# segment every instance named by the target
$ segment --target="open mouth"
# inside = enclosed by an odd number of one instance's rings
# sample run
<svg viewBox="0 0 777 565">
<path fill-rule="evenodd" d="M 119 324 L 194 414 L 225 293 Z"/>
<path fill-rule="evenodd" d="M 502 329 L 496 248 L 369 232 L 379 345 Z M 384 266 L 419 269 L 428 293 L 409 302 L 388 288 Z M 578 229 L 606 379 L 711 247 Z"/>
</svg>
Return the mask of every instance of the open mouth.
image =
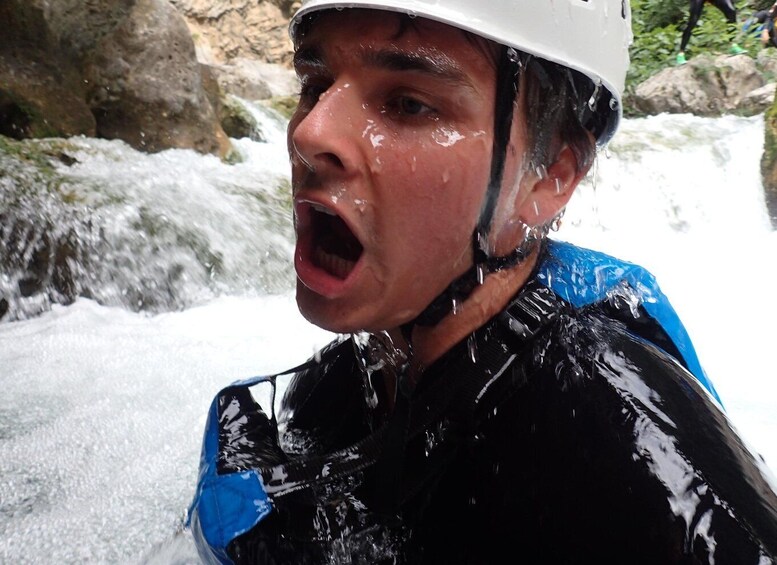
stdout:
<svg viewBox="0 0 777 565">
<path fill-rule="evenodd" d="M 331 211 L 318 205 L 311 205 L 311 222 L 313 238 L 312 259 L 313 264 L 335 277 L 341 279 L 346 279 L 357 263 L 363 251 L 363 246 L 343 220 Z"/>
</svg>

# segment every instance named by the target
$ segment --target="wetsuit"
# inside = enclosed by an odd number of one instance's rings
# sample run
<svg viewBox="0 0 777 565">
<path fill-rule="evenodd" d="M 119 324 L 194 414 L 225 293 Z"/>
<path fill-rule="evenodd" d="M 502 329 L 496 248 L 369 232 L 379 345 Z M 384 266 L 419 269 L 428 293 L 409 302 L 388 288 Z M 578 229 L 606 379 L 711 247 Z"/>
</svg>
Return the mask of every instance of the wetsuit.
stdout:
<svg viewBox="0 0 777 565">
<path fill-rule="evenodd" d="M 304 367 L 292 373 L 277 413 L 255 401 L 275 379 L 256 379 L 228 387 L 215 399 L 206 431 L 198 491 L 190 511 L 190 524 L 201 555 L 206 562 L 267 563 L 533 563 L 768 564 L 777 557 L 777 498 L 766 471 L 733 431 L 697 361 L 688 336 L 651 275 L 639 267 L 566 244 L 549 242 L 532 279 L 502 312 L 428 368 L 415 390 L 399 389 L 394 410 L 387 414 L 379 363 L 364 363 L 365 344 L 351 338 L 334 343 Z"/>
<path fill-rule="evenodd" d="M 736 8 L 731 0 L 690 0 L 689 13 L 689 19 L 687 24 L 683 31 L 681 39 L 680 48 L 681 52 L 685 51 L 693 30 L 697 24 L 701 16 L 704 7 L 705 1 L 708 1 L 723 13 L 729 23 L 736 23 Z"/>
</svg>

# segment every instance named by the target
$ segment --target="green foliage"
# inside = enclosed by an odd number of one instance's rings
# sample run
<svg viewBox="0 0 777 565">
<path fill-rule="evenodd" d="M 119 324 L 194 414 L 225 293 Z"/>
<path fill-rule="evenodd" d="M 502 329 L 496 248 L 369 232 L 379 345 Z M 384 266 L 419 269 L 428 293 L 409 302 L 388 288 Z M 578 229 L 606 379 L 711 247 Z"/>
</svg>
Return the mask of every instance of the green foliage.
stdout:
<svg viewBox="0 0 777 565">
<path fill-rule="evenodd" d="M 632 20 L 634 25 L 647 32 L 652 31 L 657 28 L 662 28 L 674 24 L 682 23 L 687 16 L 688 10 L 688 0 L 631 0 L 632 12 Z"/>
<path fill-rule="evenodd" d="M 751 10 L 756 11 L 761 10 L 765 10 L 772 6 L 775 0 L 751 0 L 750 5 Z"/>
<path fill-rule="evenodd" d="M 675 65 L 682 33 L 687 22 L 689 5 L 688 0 L 631 0 L 634 41 L 630 50 L 631 64 L 626 81 L 627 94 L 633 91 L 638 84 L 666 67 Z M 686 53 L 686 57 L 698 56 L 703 53 L 718 54 L 729 53 L 733 43 L 737 43 L 749 53 L 754 56 L 761 47 L 755 35 L 742 33 L 742 25 L 753 12 L 761 7 L 755 5 L 755 0 L 741 0 L 735 3 L 738 13 L 737 24 L 729 24 L 722 13 L 710 4 L 706 3 L 698 24 L 694 29 Z"/>
</svg>

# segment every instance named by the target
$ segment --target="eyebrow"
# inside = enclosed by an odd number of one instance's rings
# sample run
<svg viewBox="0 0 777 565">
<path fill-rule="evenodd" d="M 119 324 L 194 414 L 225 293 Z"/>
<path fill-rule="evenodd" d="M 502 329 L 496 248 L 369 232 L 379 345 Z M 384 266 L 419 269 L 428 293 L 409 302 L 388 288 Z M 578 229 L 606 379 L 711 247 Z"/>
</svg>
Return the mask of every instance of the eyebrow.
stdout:
<svg viewBox="0 0 777 565">
<path fill-rule="evenodd" d="M 311 68 L 318 68 L 322 69 L 326 68 L 323 55 L 318 47 L 312 46 L 300 48 L 294 53 L 293 60 L 293 66 L 296 68 L 302 67 Z"/>
<path fill-rule="evenodd" d="M 447 82 L 473 88 L 472 84 L 467 76 L 451 58 L 438 52 L 412 53 L 391 49 L 376 51 L 367 51 L 361 55 L 367 65 L 381 69 L 392 71 L 416 72 L 444 80 Z M 322 69 L 327 69 L 324 55 L 318 46 L 307 46 L 299 49 L 294 53 L 293 62 L 295 68 Z"/>
<path fill-rule="evenodd" d="M 452 82 L 470 85 L 470 83 L 466 75 L 450 57 L 439 53 L 410 53 L 394 50 L 384 50 L 380 51 L 371 51 L 365 54 L 366 62 L 370 65 L 388 70 L 417 72 L 443 79 Z"/>
</svg>

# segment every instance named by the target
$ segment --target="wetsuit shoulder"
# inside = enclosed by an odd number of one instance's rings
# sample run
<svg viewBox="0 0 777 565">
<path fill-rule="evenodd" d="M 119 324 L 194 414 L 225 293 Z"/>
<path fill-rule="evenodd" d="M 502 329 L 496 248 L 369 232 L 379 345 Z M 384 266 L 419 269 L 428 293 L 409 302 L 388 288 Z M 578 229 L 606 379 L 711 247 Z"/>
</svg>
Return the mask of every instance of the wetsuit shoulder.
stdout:
<svg viewBox="0 0 777 565">
<path fill-rule="evenodd" d="M 760 458 L 745 444 L 725 414 L 701 385 L 666 351 L 631 331 L 626 325 L 595 310 L 579 312 L 575 317 L 561 316 L 555 321 L 552 331 L 534 346 L 547 355 L 532 357 L 543 361 L 532 372 L 543 377 L 537 381 L 545 418 L 551 417 L 555 428 L 565 429 L 584 465 L 586 484 L 599 485 L 610 493 L 598 503 L 621 496 L 647 516 L 654 513 L 650 520 L 635 519 L 643 533 L 660 532 L 663 519 L 665 543 L 681 531 L 684 548 L 702 562 L 731 563 L 762 563 L 777 558 L 777 498 L 771 473 Z"/>
<path fill-rule="evenodd" d="M 506 366 L 493 368 L 494 379 L 482 396 L 479 424 L 436 484 L 435 494 L 428 495 L 424 517 L 415 529 L 417 543 L 440 558 L 431 562 L 469 563 L 488 562 L 511 548 L 520 548 L 521 560 L 528 563 L 726 563 L 749 564 L 770 563 L 777 553 L 777 498 L 758 462 L 733 430 L 724 413 L 688 372 L 668 353 L 630 331 L 623 323 L 595 310 L 561 307 L 551 321 L 527 339 L 512 340 L 508 332 L 501 334 L 506 347 L 516 354 Z M 445 516 L 456 516 L 441 536 L 433 526 Z"/>
<path fill-rule="evenodd" d="M 711 395 L 720 403 L 720 398 L 700 363 L 690 336 L 667 296 L 663 292 L 653 274 L 642 266 L 619 259 L 609 255 L 563 242 L 549 240 L 543 259 L 537 270 L 536 280 L 545 285 L 574 308 L 600 309 L 608 316 L 621 321 L 634 333 L 663 349 L 689 370 Z"/>
</svg>

